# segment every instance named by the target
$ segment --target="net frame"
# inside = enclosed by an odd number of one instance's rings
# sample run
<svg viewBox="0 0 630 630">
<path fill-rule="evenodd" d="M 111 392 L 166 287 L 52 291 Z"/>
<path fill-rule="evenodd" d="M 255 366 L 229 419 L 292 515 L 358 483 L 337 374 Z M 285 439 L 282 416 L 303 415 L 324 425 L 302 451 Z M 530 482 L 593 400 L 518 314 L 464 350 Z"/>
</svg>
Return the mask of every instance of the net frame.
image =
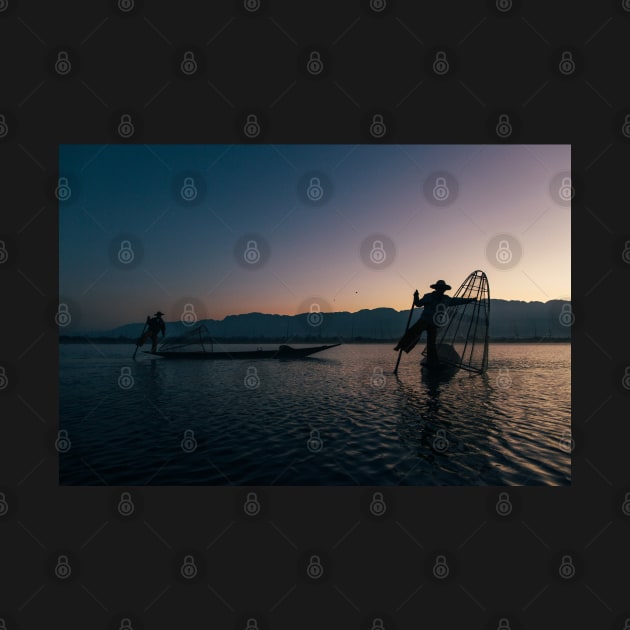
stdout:
<svg viewBox="0 0 630 630">
<path fill-rule="evenodd" d="M 165 338 L 159 348 L 159 352 L 184 351 L 192 351 L 201 349 L 202 352 L 213 352 L 213 340 L 205 324 L 201 324 L 181 335 Z M 210 350 L 206 350 L 206 345 L 210 345 Z"/>
<path fill-rule="evenodd" d="M 439 329 L 436 341 L 438 347 L 443 344 L 452 346 L 457 352 L 460 358 L 459 362 L 453 362 L 440 358 L 441 362 L 479 374 L 484 373 L 488 368 L 489 325 L 490 305 L 490 292 L 488 278 L 482 270 L 474 270 L 463 282 L 452 297 L 457 298 L 469 298 L 476 297 L 476 300 L 467 304 L 448 306 L 445 311 L 447 323 Z M 422 355 L 427 355 L 425 349 Z"/>
</svg>

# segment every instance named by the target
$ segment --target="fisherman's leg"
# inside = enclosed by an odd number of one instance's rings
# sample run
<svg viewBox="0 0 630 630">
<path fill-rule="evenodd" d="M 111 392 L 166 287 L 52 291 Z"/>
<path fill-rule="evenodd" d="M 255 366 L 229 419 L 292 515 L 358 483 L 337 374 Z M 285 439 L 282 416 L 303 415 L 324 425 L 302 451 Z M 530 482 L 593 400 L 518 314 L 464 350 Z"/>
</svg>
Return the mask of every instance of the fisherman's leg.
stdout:
<svg viewBox="0 0 630 630">
<path fill-rule="evenodd" d="M 157 350 L 158 341 L 158 337 L 157 333 L 152 336 L 152 347 L 151 352 L 155 353 Z"/>
<path fill-rule="evenodd" d="M 427 329 L 427 361 L 431 363 L 438 363 L 439 361 L 437 351 L 437 347 L 436 343 L 437 337 L 437 330 L 438 330 L 436 326 L 429 326 Z"/>
<path fill-rule="evenodd" d="M 149 332 L 145 332 L 145 333 L 141 335 L 137 342 L 138 347 L 139 346 L 142 346 L 146 341 L 148 338 L 150 334 Z"/>
<path fill-rule="evenodd" d="M 407 354 L 415 347 L 418 342 L 422 332 L 426 329 L 426 323 L 421 319 L 408 329 L 408 330 L 401 340 L 398 345 L 398 349 L 402 348 Z"/>
<path fill-rule="evenodd" d="M 395 347 L 394 350 L 397 351 L 406 347 L 411 339 L 420 334 L 417 330 L 420 323 L 420 320 L 408 328 Z"/>
</svg>

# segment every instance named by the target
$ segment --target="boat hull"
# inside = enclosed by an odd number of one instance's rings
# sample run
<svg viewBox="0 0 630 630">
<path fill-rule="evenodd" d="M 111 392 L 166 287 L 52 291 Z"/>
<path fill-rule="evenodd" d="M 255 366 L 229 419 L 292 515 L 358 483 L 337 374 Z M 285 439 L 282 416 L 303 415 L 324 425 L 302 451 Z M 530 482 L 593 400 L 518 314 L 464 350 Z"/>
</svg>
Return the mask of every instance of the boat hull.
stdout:
<svg viewBox="0 0 630 630">
<path fill-rule="evenodd" d="M 293 348 L 289 346 L 282 346 L 277 349 L 271 350 L 238 351 L 230 352 L 211 352 L 195 351 L 191 352 L 167 351 L 162 352 L 160 351 L 154 353 L 145 351 L 145 353 L 170 359 L 220 360 L 246 359 L 246 360 L 271 358 L 280 359 L 289 359 L 302 358 L 340 345 L 340 343 L 335 344 L 303 348 Z"/>
</svg>

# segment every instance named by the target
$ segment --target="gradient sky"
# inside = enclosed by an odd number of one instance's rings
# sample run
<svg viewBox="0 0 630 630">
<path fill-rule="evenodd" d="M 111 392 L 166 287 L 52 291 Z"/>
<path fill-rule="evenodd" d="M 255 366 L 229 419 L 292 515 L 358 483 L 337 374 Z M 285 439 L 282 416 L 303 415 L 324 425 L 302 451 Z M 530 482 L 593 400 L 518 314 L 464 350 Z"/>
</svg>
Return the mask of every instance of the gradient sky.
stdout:
<svg viewBox="0 0 630 630">
<path fill-rule="evenodd" d="M 480 268 L 488 275 L 492 298 L 534 301 L 571 298 L 570 207 L 558 203 L 549 189 L 560 173 L 570 173 L 570 145 L 357 145 L 61 145 L 59 175 L 67 176 L 73 193 L 69 202 L 59 202 L 60 296 L 79 309 L 82 329 L 108 328 L 142 320 L 160 308 L 170 321 L 180 318 L 183 303 L 194 303 L 197 317 L 222 319 L 225 315 L 252 312 L 291 314 L 307 311 L 312 300 L 319 300 L 323 310 L 350 311 L 385 306 L 400 310 L 409 308 L 414 288 L 427 293 L 430 284 L 442 278 L 456 289 L 469 273 Z M 510 269 L 499 268 L 489 259 L 486 247 L 500 233 L 519 241 L 523 257 Z M 456 180 L 459 193 L 452 204 L 440 207 L 426 199 L 425 181 L 443 170 Z M 388 267 L 375 269 L 363 263 L 360 243 L 380 233 L 392 241 L 396 253 L 389 251 Z M 269 258 L 261 267 L 253 269 L 234 253 L 235 244 L 248 235 L 258 235 L 269 245 Z M 325 185 L 325 202 L 317 207 L 304 202 L 299 183 L 311 172 L 322 172 Z M 126 234 L 134 242 L 137 264 L 126 267 L 112 263 L 112 247 Z M 194 174 L 199 198 L 188 207 L 178 196 L 184 174 Z"/>
</svg>

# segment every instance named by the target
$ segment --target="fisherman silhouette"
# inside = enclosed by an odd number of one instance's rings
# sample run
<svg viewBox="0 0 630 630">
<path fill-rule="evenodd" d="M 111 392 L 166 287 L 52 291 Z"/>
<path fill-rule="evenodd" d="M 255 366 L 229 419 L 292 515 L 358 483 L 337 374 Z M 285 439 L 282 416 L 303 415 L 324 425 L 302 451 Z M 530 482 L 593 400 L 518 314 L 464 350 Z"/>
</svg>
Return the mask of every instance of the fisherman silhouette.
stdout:
<svg viewBox="0 0 630 630">
<path fill-rule="evenodd" d="M 154 353 L 157 351 L 157 345 L 158 333 L 162 332 L 162 337 L 164 337 L 166 328 L 161 316 L 165 315 L 159 311 L 152 317 L 148 316 L 145 325 L 147 329 L 138 340 L 137 345 L 141 346 L 150 338 L 152 342 L 151 352 Z"/>
<path fill-rule="evenodd" d="M 445 295 L 445 291 L 450 290 L 451 286 L 446 284 L 444 280 L 439 280 L 434 284 L 429 285 L 435 291 L 424 294 L 420 300 L 418 289 L 414 293 L 414 305 L 418 307 L 424 306 L 420 319 L 415 324 L 409 327 L 394 349 L 395 351 L 404 350 L 407 354 L 415 347 L 423 331 L 427 330 L 427 365 L 439 365 L 436 342 L 438 328 L 446 323 L 446 307 L 474 302 L 477 298 L 456 298 Z"/>
</svg>

